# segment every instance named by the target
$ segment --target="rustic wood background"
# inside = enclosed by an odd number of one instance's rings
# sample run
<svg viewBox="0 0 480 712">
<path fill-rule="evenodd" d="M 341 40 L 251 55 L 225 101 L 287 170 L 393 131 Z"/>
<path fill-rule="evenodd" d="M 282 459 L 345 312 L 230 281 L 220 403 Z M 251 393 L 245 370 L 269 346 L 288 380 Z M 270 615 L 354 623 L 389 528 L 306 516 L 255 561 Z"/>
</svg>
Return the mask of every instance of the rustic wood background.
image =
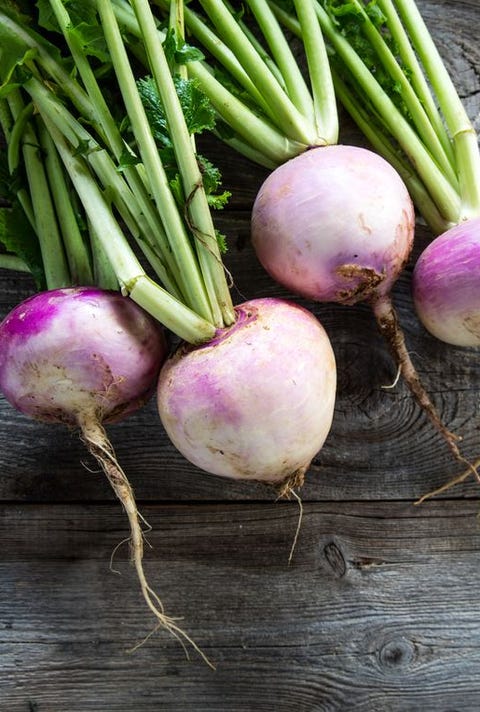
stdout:
<svg viewBox="0 0 480 712">
<path fill-rule="evenodd" d="M 354 710 L 361 712 L 460 712 L 480 710 L 480 489 L 470 481 L 418 507 L 415 500 L 460 470 L 401 382 L 391 391 L 381 387 L 394 381 L 395 371 L 367 306 L 351 308 L 305 303 L 318 315 L 331 337 L 338 361 L 339 385 L 333 428 L 326 444 L 313 463 L 302 492 L 304 518 L 293 560 L 287 563 L 299 515 L 297 502 L 278 501 L 266 486 L 236 483 L 202 473 L 185 461 L 166 440 L 153 402 L 132 418 L 108 429 L 119 459 L 131 479 L 142 512 L 152 527 L 144 566 L 170 614 L 184 617 L 181 624 L 217 665 L 214 673 L 192 652 L 188 661 L 180 644 L 166 633 L 157 632 L 134 654 L 127 650 L 151 631 L 153 622 L 143 603 L 125 545 L 115 553 L 114 572 L 109 569 L 111 553 L 127 534 L 127 523 L 106 482 L 73 433 L 28 421 L 0 399 L 0 712 L 300 712 Z M 447 425 L 462 435 L 465 455 L 480 457 L 480 363 L 477 350 L 446 347 L 427 335 L 412 313 L 409 266 L 395 288 L 395 300 L 416 365 Z M 237 298 L 286 294 L 258 266 L 249 244 L 249 209 L 265 173 L 209 138 L 205 148 L 223 170 L 225 185 L 234 191 L 230 206 L 217 220 L 231 242 L 228 263 L 235 277 Z M 476 127 L 480 130 L 480 0 L 420 3 Z M 1 273 L 0 317 L 32 291 L 31 281 L 22 275 Z M 412 262 L 431 237 L 420 225 Z M 342 140 L 362 143 L 362 139 L 345 119 Z"/>
</svg>

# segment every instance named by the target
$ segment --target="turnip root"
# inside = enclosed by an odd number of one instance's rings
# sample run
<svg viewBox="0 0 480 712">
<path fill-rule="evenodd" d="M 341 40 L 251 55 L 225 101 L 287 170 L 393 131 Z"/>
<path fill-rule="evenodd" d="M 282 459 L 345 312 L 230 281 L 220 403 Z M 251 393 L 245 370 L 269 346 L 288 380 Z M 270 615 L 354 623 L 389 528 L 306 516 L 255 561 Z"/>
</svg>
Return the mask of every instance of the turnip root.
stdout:
<svg viewBox="0 0 480 712">
<path fill-rule="evenodd" d="M 304 475 L 313 457 L 321 448 L 331 427 L 335 402 L 336 370 L 333 350 L 325 331 L 318 320 L 307 310 L 286 300 L 264 298 L 245 302 L 236 308 L 237 320 L 234 326 L 219 331 L 215 339 L 204 345 L 196 347 L 184 345 L 162 367 L 158 387 L 158 404 L 161 420 L 171 440 L 181 453 L 197 466 L 210 473 L 236 479 L 258 480 L 275 485 L 284 493 L 303 482 Z"/>
</svg>

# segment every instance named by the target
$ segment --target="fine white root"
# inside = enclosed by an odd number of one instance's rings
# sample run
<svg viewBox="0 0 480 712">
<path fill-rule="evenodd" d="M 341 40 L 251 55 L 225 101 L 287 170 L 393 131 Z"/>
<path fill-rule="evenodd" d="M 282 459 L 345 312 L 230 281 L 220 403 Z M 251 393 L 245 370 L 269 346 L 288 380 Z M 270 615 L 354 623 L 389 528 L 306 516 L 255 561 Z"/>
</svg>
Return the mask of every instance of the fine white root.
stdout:
<svg viewBox="0 0 480 712">
<path fill-rule="evenodd" d="M 82 439 L 86 447 L 100 465 L 122 505 L 127 515 L 130 526 L 130 544 L 132 561 L 135 567 L 144 600 L 158 622 L 155 628 L 139 643 L 132 648 L 130 652 L 134 651 L 146 642 L 151 635 L 161 628 L 165 629 L 176 638 L 182 645 L 188 658 L 188 653 L 185 643 L 189 644 L 201 657 L 210 668 L 215 669 L 213 664 L 206 655 L 182 628 L 177 623 L 177 619 L 166 615 L 162 601 L 147 581 L 143 567 L 144 533 L 141 526 L 141 522 L 147 523 L 138 511 L 131 486 L 125 474 L 117 461 L 113 448 L 102 425 L 94 418 L 82 420 L 79 424 Z"/>
<path fill-rule="evenodd" d="M 391 384 L 383 385 L 380 387 L 385 390 L 389 390 L 393 389 L 397 386 L 402 374 L 402 368 L 399 364 L 395 378 Z"/>
<path fill-rule="evenodd" d="M 303 505 L 301 497 L 292 489 L 289 490 L 289 495 L 296 499 L 299 506 L 299 514 L 298 518 L 297 525 L 294 537 L 291 547 L 288 559 L 288 565 L 290 565 L 292 561 L 294 552 L 296 547 L 302 524 L 303 516 Z"/>
<path fill-rule="evenodd" d="M 415 503 L 417 505 L 421 504 L 428 499 L 443 493 L 447 491 L 454 486 L 463 482 L 469 477 L 473 475 L 480 484 L 480 476 L 478 470 L 480 466 L 480 458 L 473 463 L 466 461 L 467 469 L 457 476 L 453 477 L 444 484 L 438 488 L 420 497 Z"/>
<path fill-rule="evenodd" d="M 276 487 L 278 496 L 277 497 L 277 501 L 284 498 L 289 499 L 292 497 L 296 500 L 299 506 L 299 513 L 297 525 L 290 551 L 288 559 L 288 565 L 292 563 L 293 556 L 297 543 L 303 519 L 303 505 L 301 497 L 295 492 L 294 487 L 301 488 L 304 482 L 305 475 L 309 466 L 307 465 L 300 468 L 284 480 Z"/>
</svg>

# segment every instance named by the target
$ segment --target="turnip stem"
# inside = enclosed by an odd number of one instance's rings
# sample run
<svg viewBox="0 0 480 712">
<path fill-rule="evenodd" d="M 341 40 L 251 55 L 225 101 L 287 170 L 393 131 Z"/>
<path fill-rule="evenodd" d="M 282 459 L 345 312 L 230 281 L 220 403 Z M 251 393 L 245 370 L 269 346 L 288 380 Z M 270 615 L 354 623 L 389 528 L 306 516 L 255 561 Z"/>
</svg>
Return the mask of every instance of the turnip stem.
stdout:
<svg viewBox="0 0 480 712">
<path fill-rule="evenodd" d="M 458 189 L 458 181 L 454 170 L 452 149 L 449 143 L 444 127 L 442 131 L 436 126 L 434 127 L 423 105 L 423 92 L 421 101 L 414 90 L 410 74 L 417 66 L 408 64 L 408 78 L 390 48 L 386 43 L 380 31 L 368 16 L 361 1 L 355 0 L 355 4 L 359 9 L 363 20 L 362 29 L 369 43 L 375 50 L 388 75 L 396 85 L 399 93 L 410 115 L 410 119 L 425 147 L 435 159 L 439 167 L 455 189 Z M 407 39 L 405 34 L 404 42 L 399 47 L 406 49 Z M 411 59 L 409 54 L 406 59 Z M 440 131 L 441 136 L 436 132 Z"/>
<path fill-rule="evenodd" d="M 401 97 L 404 107 L 399 109 L 392 100 L 395 91 L 383 88 L 363 60 L 361 54 L 330 15 L 324 3 L 314 0 L 319 23 L 332 52 L 331 62 L 337 94 L 360 126 L 374 146 L 382 153 L 382 145 L 386 147 L 385 157 L 390 161 L 392 144 L 396 143 L 410 164 L 412 172 L 423 185 L 431 200 L 426 199 L 425 191 L 413 192 L 413 197 L 424 217 L 435 233 L 441 232 L 464 220 L 480 215 L 480 155 L 477 136 L 449 74 L 414 0 L 379 0 L 378 5 L 384 14 L 386 26 L 397 46 L 398 60 L 382 34 L 370 19 L 362 2 L 357 0 L 353 3 L 360 17 L 358 24 L 369 49 L 373 49 L 392 83 L 401 88 Z M 268 0 L 275 14 L 288 29 L 301 37 L 303 31 L 297 18 L 286 12 L 272 0 Z M 381 134 L 377 139 L 373 134 L 376 130 Z M 385 143 L 387 134 L 392 138 Z"/>
<path fill-rule="evenodd" d="M 266 0 L 248 0 L 248 5 L 253 13 L 271 51 L 287 95 L 300 113 L 313 123 L 314 119 L 314 109 L 313 100 L 302 73 L 292 54 L 291 50 L 286 38 L 274 16 Z"/>
<path fill-rule="evenodd" d="M 205 285 L 196 263 L 187 233 L 170 189 L 163 165 L 160 159 L 136 85 L 117 22 L 109 0 L 98 0 L 98 7 L 104 32 L 126 108 L 143 162 L 148 175 L 157 209 L 162 218 L 165 230 L 172 249 L 180 266 L 180 273 L 189 277 L 185 279 L 189 305 L 200 315 L 208 321 L 214 321 L 211 304 L 205 290 Z"/>
<path fill-rule="evenodd" d="M 184 11 L 188 22 L 189 31 L 200 41 L 203 47 L 221 62 L 231 76 L 235 78 L 244 89 L 250 94 L 252 98 L 261 108 L 270 119 L 274 120 L 274 113 L 271 107 L 259 91 L 232 51 L 202 20 L 194 11 L 187 7 Z M 188 65 L 189 71 L 192 67 L 191 61 Z M 173 1 L 169 6 L 173 8 Z"/>
<path fill-rule="evenodd" d="M 450 132 L 455 151 L 463 213 L 459 221 L 480 215 L 480 154 L 477 136 L 463 104 L 420 12 L 413 0 L 396 0 L 396 4 L 403 21 L 410 34 L 413 43 L 436 95 L 447 126 Z"/>
<path fill-rule="evenodd" d="M 71 279 L 59 230 L 45 168 L 39 150 L 39 140 L 30 119 L 33 110 L 31 106 L 25 105 L 19 91 L 15 88 L 6 97 L 21 138 L 19 144 L 23 157 L 28 183 L 35 228 L 39 240 L 45 276 L 46 284 L 49 289 L 69 285 Z M 10 152 L 9 159 L 9 170 L 12 174 L 18 166 L 19 155 Z M 10 146 L 17 145 L 14 127 Z"/>
<path fill-rule="evenodd" d="M 44 45 L 28 32 L 27 28 L 20 25 L 0 10 L 0 26 L 8 35 L 25 44 L 26 47 L 34 50 L 35 61 L 42 65 L 44 69 L 58 85 L 62 87 L 62 92 L 69 97 L 72 102 L 87 120 L 95 122 L 96 117 L 91 104 L 85 92 L 80 86 L 64 68 L 49 52 Z"/>
<path fill-rule="evenodd" d="M 317 130 L 318 134 L 323 138 L 326 144 L 337 144 L 339 130 L 338 115 L 334 91 L 334 86 L 325 44 L 321 30 L 316 18 L 314 6 L 311 0 L 295 0 L 295 5 L 301 29 L 302 39 L 304 43 L 308 66 L 308 71 L 311 82 Z"/>
<path fill-rule="evenodd" d="M 0 97 L 0 125 L 8 146 L 7 155 L 7 161 L 9 164 L 9 171 L 11 172 L 20 151 L 21 136 L 16 134 L 19 124 L 18 122 L 14 122 L 7 100 Z M 33 230 L 35 230 L 35 218 L 30 196 L 28 190 L 24 187 L 20 186 L 16 188 L 16 196 Z M 16 154 L 14 158 L 8 156 L 13 150 Z"/>
<path fill-rule="evenodd" d="M 64 244 L 72 282 L 76 284 L 93 284 L 93 276 L 89 252 L 85 241 L 82 236 L 72 204 L 62 164 L 57 151 L 49 133 L 46 129 L 42 121 L 37 121 L 37 129 L 44 155 L 45 165 L 56 213 Z"/>
<path fill-rule="evenodd" d="M 378 3 L 387 19 L 389 31 L 395 41 L 404 63 L 409 72 L 409 79 L 415 93 L 428 116 L 431 124 L 440 140 L 444 149 L 453 167 L 454 163 L 454 154 L 448 133 L 445 126 L 429 85 L 423 72 L 416 53 L 412 45 L 409 37 L 399 17 L 392 0 L 378 0 Z"/>
<path fill-rule="evenodd" d="M 375 116 L 380 117 L 387 131 L 394 135 L 400 146 L 412 162 L 421 179 L 427 187 L 444 219 L 448 225 L 457 222 L 460 210 L 460 198 L 458 193 L 446 178 L 410 124 L 399 111 L 392 100 L 382 88 L 345 36 L 341 34 L 319 2 L 314 5 L 324 35 L 347 68 L 349 74 L 359 90 L 368 98 L 375 111 Z M 283 17 L 282 13 L 275 11 L 278 16 Z M 291 23 L 292 29 L 296 25 Z"/>
<path fill-rule="evenodd" d="M 0 269 L 5 269 L 14 271 L 25 272 L 30 272 L 30 269 L 26 263 L 20 258 L 15 255 L 9 254 L 0 253 Z"/>
<path fill-rule="evenodd" d="M 71 29 L 72 24 L 68 13 L 60 0 L 49 0 L 73 57 L 89 98 L 91 115 L 95 117 L 94 125 L 99 135 L 100 141 L 104 137 L 117 161 L 121 162 L 123 154 L 130 152 L 122 137 L 117 124 L 109 108 L 88 60 L 75 34 Z M 174 262 L 169 258 L 170 250 L 165 248 L 167 244 L 162 224 L 150 201 L 145 176 L 142 177 L 140 166 L 123 166 L 123 172 L 135 198 L 134 203 L 138 202 L 140 210 L 136 215 L 136 220 L 141 224 L 145 219 L 149 226 L 147 230 L 151 243 L 158 242 L 164 256 L 170 272 L 175 272 Z M 173 281 L 169 280 L 167 276 L 162 274 L 162 279 L 169 288 L 173 289 Z M 177 284 L 181 284 L 180 274 L 176 273 L 175 280 Z M 178 288 L 178 293 L 181 294 L 182 290 Z M 83 108 L 85 101 L 79 108 Z M 131 200 L 128 205 L 133 205 Z"/>
<path fill-rule="evenodd" d="M 293 139 L 303 142 L 307 145 L 315 145 L 317 141 L 317 136 L 308 121 L 297 109 L 253 46 L 247 41 L 245 36 L 235 19 L 221 0 L 202 0 L 202 6 L 227 43 L 232 49 L 246 71 L 254 78 L 258 89 L 274 109 L 285 135 Z"/>
<path fill-rule="evenodd" d="M 264 117 L 254 112 L 216 79 L 212 71 L 205 62 L 191 61 L 188 65 L 188 75 L 198 81 L 222 120 L 240 137 L 239 147 L 246 146 L 246 150 L 242 152 L 249 157 L 260 156 L 262 165 L 270 166 L 277 165 L 295 156 L 306 148 L 306 144 L 298 140 L 288 138 L 285 133 Z M 133 36 L 140 37 L 140 30 L 137 21 L 129 4 L 121 0 L 113 0 L 112 5 L 117 18 L 128 30 Z M 195 31 L 190 25 L 190 19 L 194 14 L 186 8 L 185 18 L 189 29 Z M 164 38 L 163 33 L 158 29 L 160 40 Z M 131 51 L 136 51 L 134 46 Z"/>
<path fill-rule="evenodd" d="M 186 299 L 177 287 L 176 276 L 179 269 L 172 260 L 171 253 L 163 244 L 161 234 L 156 237 L 152 234 L 152 225 L 147 219 L 140 204 L 136 199 L 137 195 L 133 193 L 123 179 L 108 153 L 97 142 L 78 120 L 70 114 L 65 106 L 54 98 L 50 91 L 35 78 L 31 78 L 24 86 L 34 100 L 37 107 L 49 123 L 54 125 L 75 149 L 82 147 L 86 159 L 104 186 L 108 186 L 108 195 L 114 203 L 126 225 L 155 270 L 157 275 L 172 294 L 178 298 Z M 173 267 L 176 271 L 171 274 Z"/>
<path fill-rule="evenodd" d="M 115 272 L 123 292 L 128 295 L 181 338 L 191 343 L 199 343 L 206 341 L 214 335 L 215 327 L 187 307 L 181 302 L 148 278 L 125 238 L 101 191 L 92 176 L 84 160 L 75 155 L 60 132 L 49 121 L 47 117 L 42 116 L 54 140 L 60 155 L 91 222 Z"/>
<path fill-rule="evenodd" d="M 133 5 L 141 31 L 151 70 L 164 107 L 175 153 L 187 201 L 187 210 L 202 274 L 209 297 L 214 324 L 219 327 L 229 325 L 235 321 L 235 317 L 210 211 L 203 186 L 202 178 L 196 157 L 192 149 L 191 140 L 162 46 L 159 41 L 156 25 L 147 0 L 132 0 Z M 114 17 L 113 9 L 110 14 Z"/>
</svg>

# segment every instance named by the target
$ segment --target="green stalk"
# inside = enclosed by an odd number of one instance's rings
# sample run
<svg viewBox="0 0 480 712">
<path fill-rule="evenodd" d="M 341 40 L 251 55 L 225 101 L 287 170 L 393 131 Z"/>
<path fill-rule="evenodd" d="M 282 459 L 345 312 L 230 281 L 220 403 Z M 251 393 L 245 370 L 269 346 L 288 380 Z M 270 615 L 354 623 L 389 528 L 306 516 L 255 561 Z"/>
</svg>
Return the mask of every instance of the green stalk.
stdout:
<svg viewBox="0 0 480 712">
<path fill-rule="evenodd" d="M 114 204 L 126 226 L 166 288 L 177 298 L 183 300 L 180 291 L 163 258 L 166 250 L 159 252 L 156 243 L 148 240 L 150 229 L 141 208 L 137 203 L 136 196 L 125 182 L 106 150 L 101 147 L 81 123 L 71 115 L 66 107 L 61 103 L 36 78 L 31 78 L 24 86 L 36 104 L 71 144 L 84 153 L 88 162 L 102 184 L 106 186 L 105 195 Z M 167 257 L 171 253 L 166 251 Z"/>
<path fill-rule="evenodd" d="M 92 175 L 84 159 L 75 154 L 75 149 L 68 144 L 63 135 L 44 113 L 42 117 L 53 139 L 72 182 L 79 196 L 88 217 L 108 259 L 114 270 L 123 294 L 128 295 L 168 328 L 181 338 L 191 343 L 201 343 L 212 338 L 217 330 L 213 325 L 191 310 L 148 277 L 129 245 L 103 194 Z"/>
<path fill-rule="evenodd" d="M 142 250 L 164 284 L 175 295 L 188 301 L 188 291 L 168 244 L 162 223 L 149 197 L 148 182 L 141 167 L 137 165 L 123 167 L 123 173 L 132 191 L 132 200 L 128 202 L 135 219 L 141 227 L 143 238 L 139 243 Z M 57 20 L 71 52 L 90 101 L 89 112 L 96 120 L 92 122 L 99 134 L 100 140 L 104 137 L 110 149 L 118 162 L 122 160 L 124 153 L 131 152 L 122 137 L 116 122 L 106 102 L 90 64 L 76 35 L 71 32 L 71 19 L 60 0 L 49 0 Z M 163 256 L 164 266 L 159 258 L 159 253 Z M 87 100 L 79 107 L 81 111 Z"/>
<path fill-rule="evenodd" d="M 87 219 L 90 238 L 90 242 L 92 246 L 94 283 L 104 289 L 119 290 L 119 284 L 114 270 L 110 262 L 107 254 L 103 246 L 103 244 L 91 222 Z"/>
<path fill-rule="evenodd" d="M 235 19 L 221 0 L 202 0 L 201 4 L 227 44 L 233 51 L 244 68 L 255 81 L 257 87 L 263 96 L 265 100 L 269 102 L 278 118 L 278 125 L 288 137 L 309 145 L 316 145 L 318 138 L 314 129 L 306 117 L 301 114 L 287 95 L 254 47 L 248 41 Z"/>
<path fill-rule="evenodd" d="M 199 41 L 205 49 L 223 65 L 228 73 L 249 93 L 253 100 L 271 120 L 275 120 L 275 115 L 270 105 L 264 98 L 243 68 L 233 52 L 202 20 L 199 15 L 187 7 L 184 11 L 189 30 Z M 171 2 L 170 9 L 177 3 Z M 165 3 L 168 10 L 169 3 Z M 188 64 L 190 69 L 191 63 Z"/>
<path fill-rule="evenodd" d="M 275 18 L 266 0 L 248 0 L 248 4 L 253 13 L 272 54 L 281 75 L 288 96 L 300 113 L 306 117 L 310 122 L 314 123 L 314 107 L 312 97 L 299 67 L 292 54 L 290 47 L 282 30 Z"/>
<path fill-rule="evenodd" d="M 92 110 L 91 104 L 85 92 L 66 70 L 52 57 L 43 44 L 39 43 L 28 31 L 26 27 L 21 26 L 0 10 L 0 26 L 19 41 L 24 43 L 27 48 L 34 50 L 35 54 L 35 61 L 43 67 L 57 85 L 62 87 L 62 92 L 70 99 L 87 121 L 91 122 L 95 122 L 96 118 L 95 114 Z"/>
<path fill-rule="evenodd" d="M 457 171 L 460 184 L 460 193 L 462 200 L 462 213 L 459 220 L 480 216 L 480 154 L 477 135 L 442 59 L 418 8 L 412 0 L 395 0 L 401 18 L 411 37 L 414 46 L 424 67 L 428 79 L 434 90 L 455 148 Z"/>
<path fill-rule="evenodd" d="M 0 269 L 4 269 L 14 271 L 25 272 L 30 273 L 30 269 L 22 259 L 14 255 L 0 253 Z"/>
<path fill-rule="evenodd" d="M 375 26 L 366 13 L 360 0 L 354 0 L 363 16 L 362 30 L 381 61 L 388 74 L 398 86 L 402 99 L 405 103 L 417 132 L 425 147 L 436 161 L 439 167 L 455 189 L 458 189 L 458 181 L 451 162 L 452 154 L 451 147 L 447 154 L 444 149 L 444 143 L 438 135 L 422 103 L 418 97 L 411 83 L 410 76 L 408 80 L 397 60 L 383 38 L 382 34 Z M 406 43 L 405 38 L 400 46 L 405 48 Z M 446 130 L 442 130 L 442 137 L 446 135 Z"/>
<path fill-rule="evenodd" d="M 74 209 L 71 202 L 69 188 L 66 182 L 63 167 L 54 144 L 42 121 L 37 121 L 37 130 L 43 151 L 46 171 L 58 222 L 62 237 L 72 282 L 79 285 L 88 285 L 93 283 L 93 276 L 90 259 L 90 255 L 80 230 Z"/>
<path fill-rule="evenodd" d="M 348 89 L 367 99 L 374 111 L 375 115 L 381 118 L 385 131 L 394 137 L 415 168 L 419 178 L 423 182 L 435 203 L 443 219 L 444 229 L 456 224 L 460 217 L 461 205 L 460 196 L 445 177 L 443 173 L 410 124 L 404 117 L 341 32 L 339 32 L 328 15 L 319 2 L 315 2 L 315 9 L 324 35 L 346 68 L 353 84 Z M 301 30 L 298 22 L 290 21 L 288 26 L 301 36 Z M 283 21 L 285 14 L 271 2 L 276 15 Z"/>
<path fill-rule="evenodd" d="M 30 121 L 32 109 L 29 105 L 25 106 L 19 90 L 15 89 L 8 94 L 7 99 L 12 115 L 16 123 L 12 132 L 12 145 L 21 147 L 28 183 L 35 228 L 39 240 L 47 288 L 52 289 L 68 285 L 71 279 L 60 234 L 43 161 L 40 152 L 40 146 L 38 138 Z M 10 151 L 9 158 L 9 166 L 10 174 L 14 172 L 18 165 L 19 156 Z M 16 136 L 17 130 L 21 137 L 18 143 Z"/>
<path fill-rule="evenodd" d="M 105 36 L 134 135 L 150 182 L 153 196 L 172 250 L 175 255 L 186 286 L 189 306 L 208 321 L 214 323 L 214 318 L 203 280 L 198 268 L 184 224 L 180 216 L 155 144 L 136 85 L 119 28 L 109 0 L 98 0 L 97 4 Z"/>
<path fill-rule="evenodd" d="M 433 95 L 411 43 L 408 34 L 401 22 L 392 0 L 377 0 L 380 8 L 387 19 L 389 30 L 398 47 L 400 54 L 409 70 L 409 79 L 420 102 L 424 108 L 450 162 L 454 166 L 454 156 L 449 136 L 447 132 Z"/>
<path fill-rule="evenodd" d="M 255 113 L 220 83 L 215 77 L 212 71 L 205 62 L 193 61 L 188 63 L 188 70 L 189 76 L 197 80 L 221 118 L 241 139 L 245 144 L 251 146 L 255 154 L 264 157 L 266 166 L 279 165 L 306 149 L 306 144 L 290 139 L 273 124 Z M 112 5 L 118 21 L 135 37 L 140 37 L 140 29 L 130 6 L 123 0 L 113 0 Z M 164 35 L 159 31 L 159 39 L 163 40 Z M 189 15 L 185 15 L 188 24 Z"/>
<path fill-rule="evenodd" d="M 195 238 L 195 246 L 208 293 L 213 314 L 213 321 L 217 326 L 228 325 L 235 321 L 235 315 L 219 250 L 211 214 L 203 187 L 202 178 L 196 158 L 191 145 L 191 138 L 186 125 L 181 106 L 169 70 L 168 64 L 162 46 L 159 42 L 156 25 L 147 0 L 131 0 L 138 20 L 153 76 L 163 104 L 187 202 L 188 222 Z"/>
<path fill-rule="evenodd" d="M 308 70 L 312 88 L 317 131 L 327 144 L 337 144 L 339 131 L 338 114 L 333 83 L 327 51 L 321 30 L 316 18 L 314 6 L 311 0 L 294 0 L 308 64 Z"/>
<path fill-rule="evenodd" d="M 409 183 L 415 187 L 412 193 L 417 205 L 434 232 L 441 232 L 466 219 L 480 215 L 480 155 L 477 137 L 463 105 L 414 0 L 379 0 L 379 5 L 386 19 L 387 27 L 398 47 L 399 56 L 409 72 L 405 74 L 380 33 L 366 15 L 363 3 L 353 0 L 363 18 L 362 28 L 365 38 L 377 52 L 388 75 L 402 87 L 402 97 L 413 120 L 413 126 L 395 105 L 387 93 L 378 83 L 348 39 L 336 26 L 319 0 L 315 0 L 315 8 L 322 31 L 339 61 L 339 69 L 335 71 L 335 86 L 338 95 L 373 145 L 390 161 L 392 145 L 398 143 L 394 153 L 397 163 L 399 150 L 409 162 L 411 175 Z M 298 20 L 269 0 L 275 14 L 284 25 L 299 36 L 303 34 Z"/>
<path fill-rule="evenodd" d="M 0 126 L 7 143 L 7 160 L 9 167 L 9 172 L 13 173 L 18 165 L 21 148 L 22 132 L 20 129 L 20 121 L 14 122 L 7 100 L 0 97 Z M 27 189 L 23 187 L 19 187 L 16 193 L 17 199 L 34 231 L 35 229 L 35 218 L 31 199 Z"/>
</svg>

